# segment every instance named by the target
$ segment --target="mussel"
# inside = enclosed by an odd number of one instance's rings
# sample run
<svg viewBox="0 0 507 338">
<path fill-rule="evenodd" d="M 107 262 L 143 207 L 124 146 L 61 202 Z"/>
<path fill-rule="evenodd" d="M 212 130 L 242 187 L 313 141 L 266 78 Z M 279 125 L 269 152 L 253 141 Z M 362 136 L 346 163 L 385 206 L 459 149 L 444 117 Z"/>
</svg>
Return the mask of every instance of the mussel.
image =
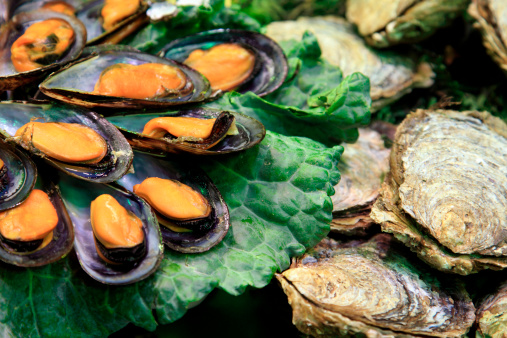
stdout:
<svg viewBox="0 0 507 338">
<path fill-rule="evenodd" d="M 234 112 L 228 112 L 206 108 L 194 108 L 185 110 L 156 113 L 138 113 L 134 114 L 122 113 L 105 118 L 118 128 L 124 135 L 134 149 L 155 154 L 172 153 L 190 153 L 203 155 L 224 154 L 248 149 L 261 141 L 265 135 L 265 127 L 258 121 L 248 116 Z M 146 125 L 158 118 L 192 118 L 205 120 L 216 119 L 225 121 L 216 123 L 209 138 L 205 139 L 185 136 L 175 136 L 163 131 L 158 135 L 148 135 L 143 132 Z M 227 135 L 229 127 L 233 120 L 238 133 Z"/>
<path fill-rule="evenodd" d="M 287 75 L 288 69 L 286 58 L 280 46 L 265 35 L 249 31 L 228 29 L 219 29 L 200 33 L 173 41 L 167 45 L 160 51 L 159 55 L 185 64 L 203 73 L 210 81 L 212 89 L 224 91 L 233 90 L 242 93 L 250 91 L 260 96 L 264 96 L 276 90 L 284 81 Z"/>
<path fill-rule="evenodd" d="M 164 243 L 173 250 L 185 253 L 197 253 L 207 251 L 220 242 L 227 233 L 229 226 L 229 215 L 227 206 L 220 193 L 210 180 L 200 169 L 193 167 L 188 167 L 176 161 L 152 156 L 136 152 L 133 163 L 134 172 L 124 176 L 118 183 L 130 191 L 138 192 L 148 200 L 158 197 L 147 197 L 144 191 L 150 191 L 150 187 L 135 187 L 147 179 L 154 178 L 172 181 L 167 186 L 183 187 L 190 195 L 202 197 L 194 197 L 209 207 L 204 207 L 201 216 L 193 217 L 183 217 L 167 216 L 164 205 L 160 205 L 155 200 L 152 206 L 157 212 Z M 163 190 L 160 194 L 167 194 Z M 157 186 L 157 179 L 154 184 Z M 154 183 L 149 181 L 149 185 Z"/>
<path fill-rule="evenodd" d="M 39 86 L 41 92 L 54 99 L 91 108 L 96 107 L 125 108 L 148 108 L 165 107 L 179 104 L 203 101 L 211 95 L 208 81 L 199 73 L 174 61 L 139 52 L 135 49 L 127 46 L 99 46 L 86 49 L 83 53 L 83 58 L 52 74 Z M 169 85 L 159 81 L 161 71 L 167 74 Z M 153 93 L 139 96 L 139 91 L 144 91 L 146 87 L 153 87 Z M 116 88 L 102 90 L 102 81 L 108 85 Z M 128 87 L 132 85 L 133 89 Z"/>
<path fill-rule="evenodd" d="M 18 87 L 38 80 L 60 66 L 78 57 L 84 47 L 86 39 L 86 30 L 80 21 L 71 16 L 51 11 L 40 10 L 35 12 L 21 13 L 15 16 L 0 29 L 0 91 L 7 90 L 12 90 Z M 56 23 L 56 30 L 65 31 L 62 35 L 53 31 L 48 31 L 44 25 L 43 30 L 47 31 L 41 37 L 37 36 L 38 32 L 29 33 L 30 37 L 19 38 L 30 29 L 33 24 L 42 25 L 42 21 Z M 26 60 L 34 65 L 29 67 L 23 66 L 15 68 L 15 64 L 27 64 Z M 64 39 L 69 39 L 68 31 L 73 36 L 66 44 Z M 57 28 L 63 25 L 65 29 Z"/>
<path fill-rule="evenodd" d="M 129 284 L 143 279 L 155 272 L 159 265 L 163 256 L 163 247 L 160 230 L 154 213 L 146 202 L 134 194 L 115 184 L 97 184 L 75 179 L 65 174 L 60 174 L 59 184 L 65 204 L 73 222 L 75 234 L 75 249 L 82 268 L 93 278 L 105 284 Z M 108 239 L 106 232 L 125 231 L 106 229 L 94 233 L 93 227 L 101 227 L 98 223 L 102 222 L 97 215 L 91 214 L 91 209 L 98 208 L 91 203 L 102 195 L 108 195 L 126 210 L 128 217 L 136 216 L 142 224 L 142 238 L 141 245 L 125 245 L 126 241 L 132 244 L 132 240 L 118 239 Z M 135 232 L 134 236 L 139 238 L 139 231 Z M 112 215 L 104 215 L 105 219 Z"/>
<path fill-rule="evenodd" d="M 44 158 L 48 163 L 72 176 L 82 179 L 99 183 L 113 182 L 125 174 L 130 167 L 133 155 L 132 151 L 127 141 L 116 128 L 96 113 L 64 105 L 43 103 L 37 104 L 31 104 L 16 102 L 1 102 L 0 107 L 0 112 L 2 116 L 0 123 L 0 133 L 9 140 L 16 142 L 34 154 Z M 88 130 L 105 141 L 106 153 L 98 160 L 93 153 L 91 159 L 88 157 L 84 157 L 79 153 L 72 156 L 72 161 L 62 158 L 59 154 L 46 149 L 46 144 L 50 138 L 45 135 L 37 139 L 32 126 L 36 123 L 48 124 L 54 127 L 49 129 L 58 129 L 62 126 L 70 124 L 79 128 Z M 64 135 L 62 141 L 56 141 L 56 143 L 72 151 L 78 146 L 74 143 L 69 144 L 69 139 Z M 75 128 L 67 130 L 71 135 L 75 132 Z M 88 147 L 86 136 L 83 146 Z"/>
</svg>

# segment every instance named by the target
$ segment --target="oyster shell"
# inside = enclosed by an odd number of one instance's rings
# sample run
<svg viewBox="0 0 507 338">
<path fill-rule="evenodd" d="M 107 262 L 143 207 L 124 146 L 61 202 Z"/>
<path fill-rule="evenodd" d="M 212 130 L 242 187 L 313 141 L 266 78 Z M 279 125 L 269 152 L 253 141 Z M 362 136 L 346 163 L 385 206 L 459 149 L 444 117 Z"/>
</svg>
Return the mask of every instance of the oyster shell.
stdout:
<svg viewBox="0 0 507 338">
<path fill-rule="evenodd" d="M 445 110 L 418 110 L 408 116 L 398 128 L 390 159 L 391 173 L 382 186 L 381 195 L 372 208 L 371 218 L 382 225 L 382 231 L 394 233 L 396 237 L 417 252 L 420 258 L 437 269 L 465 275 L 487 268 L 500 269 L 507 267 L 507 212 L 507 124 L 485 112 L 460 112 Z"/>
<path fill-rule="evenodd" d="M 429 64 L 424 62 L 418 63 L 405 56 L 398 55 L 394 52 L 382 51 L 377 51 L 366 45 L 363 39 L 355 33 L 352 25 L 342 18 L 330 16 L 322 17 L 301 17 L 294 21 L 288 21 L 274 22 L 266 26 L 266 35 L 278 42 L 292 39 L 300 40 L 305 31 L 310 31 L 316 36 L 322 51 L 322 58 L 330 63 L 339 67 L 345 77 L 355 72 L 360 72 L 369 77 L 371 86 L 372 112 L 377 111 L 382 107 L 398 99 L 409 92 L 414 88 L 431 86 L 433 82 L 433 73 Z"/>
<path fill-rule="evenodd" d="M 303 256 L 294 260 L 289 269 L 276 276 L 288 298 L 293 310 L 293 322 L 300 331 L 315 337 L 348 336 L 387 337 L 411 337 L 415 336 L 436 337 L 459 337 L 464 335 L 473 324 L 475 308 L 463 284 L 459 280 L 441 275 L 434 276 L 427 267 L 409 255 L 387 234 L 379 234 L 367 241 L 356 241 L 342 243 L 326 238 Z"/>
<path fill-rule="evenodd" d="M 88 275 L 102 283 L 120 285 L 134 283 L 147 277 L 156 271 L 163 257 L 163 246 L 157 220 L 149 205 L 142 199 L 130 192 L 117 185 L 97 184 L 75 179 L 65 175 L 60 174 L 59 184 L 65 204 L 74 225 L 75 237 L 74 245 L 81 266 Z M 99 257 L 94 241 L 94 236 L 90 220 L 90 203 L 101 194 L 108 194 L 114 197 L 121 205 L 141 219 L 145 236 L 146 250 L 146 256 L 132 265 L 124 266 L 107 264 Z"/>
<path fill-rule="evenodd" d="M 189 186 L 196 191 L 200 192 L 208 201 L 213 210 L 210 223 L 202 227 L 210 229 L 205 232 L 175 232 L 162 225 L 160 226 L 164 243 L 173 250 L 185 253 L 198 253 L 210 250 L 214 246 L 218 244 L 225 236 L 230 226 L 228 208 L 220 193 L 207 176 L 198 167 L 190 167 L 183 164 L 178 160 L 170 160 L 167 158 L 158 158 L 137 152 L 136 151 L 133 164 L 134 168 L 134 173 L 126 175 L 117 182 L 128 190 L 133 192 L 133 186 L 140 183 L 149 177 L 155 177 L 176 180 Z"/>
<path fill-rule="evenodd" d="M 347 20 L 357 25 L 359 33 L 364 37 L 368 44 L 378 48 L 383 48 L 401 44 L 419 42 L 434 34 L 440 28 L 448 25 L 456 18 L 462 15 L 469 4 L 469 0 L 390 0 L 347 0 L 346 13 Z"/>
<path fill-rule="evenodd" d="M 503 282 L 497 290 L 481 300 L 480 304 L 476 312 L 477 337 L 503 337 L 507 331 L 507 282 Z"/>
<path fill-rule="evenodd" d="M 468 9 L 468 13 L 476 20 L 474 27 L 480 30 L 483 38 L 483 43 L 488 53 L 499 66 L 507 73 L 507 5 L 504 1 L 498 0 L 473 0 Z"/>
<path fill-rule="evenodd" d="M 167 45 L 160 51 L 159 55 L 183 63 L 192 51 L 199 49 L 206 50 L 220 44 L 227 43 L 237 44 L 246 48 L 255 54 L 255 69 L 252 75 L 238 87 L 234 90 L 238 92 L 243 93 L 250 91 L 260 96 L 264 96 L 272 92 L 282 85 L 287 75 L 288 67 L 286 58 L 280 46 L 275 42 L 264 35 L 252 31 L 225 29 L 217 29 L 203 32 L 180 39 L 175 40 Z"/>
<path fill-rule="evenodd" d="M 0 27 L 0 91 L 8 90 L 12 90 L 20 86 L 39 80 L 50 72 L 63 65 L 79 57 L 86 41 L 86 30 L 81 22 L 70 16 L 60 13 L 49 11 L 40 10 L 35 12 L 21 13 L 15 16 L 8 22 Z M 21 72 L 15 70 L 11 60 L 11 46 L 24 32 L 33 23 L 52 18 L 64 20 L 73 28 L 75 35 L 75 40 L 70 48 L 57 62 L 32 70 Z"/>
<path fill-rule="evenodd" d="M 333 220 L 331 223 L 331 231 L 346 234 L 354 234 L 363 233 L 374 223 L 369 216 L 373 204 L 378 197 L 382 181 L 389 169 L 389 161 L 388 161 L 390 150 L 385 148 L 380 134 L 373 130 L 367 129 L 359 129 L 359 138 L 356 143 L 344 145 L 344 152 L 338 164 L 340 170 L 341 176 L 340 182 L 335 186 L 335 193 L 332 197 L 333 207 Z"/>
<path fill-rule="evenodd" d="M 62 162 L 46 156 L 35 148 L 30 147 L 29 151 L 38 156 L 44 157 L 46 162 L 74 177 L 98 183 L 106 183 L 115 181 L 121 177 L 129 170 L 133 156 L 132 150 L 127 141 L 116 128 L 96 113 L 77 108 L 59 104 L 31 104 L 16 102 L 0 102 L 0 114 L 2 118 L 0 122 L 0 132 L 10 140 L 15 140 L 14 136 L 20 127 L 34 119 L 40 119 L 46 122 L 57 122 L 78 123 L 91 128 L 104 138 L 108 145 L 108 151 L 105 157 L 96 164 L 79 164 Z"/>
<path fill-rule="evenodd" d="M 58 188 L 54 183 L 54 179 L 46 168 L 40 171 L 34 188 L 42 190 L 47 194 L 57 213 L 58 218 L 58 222 L 53 232 L 53 236 L 50 242 L 44 248 L 30 252 L 17 253 L 12 251 L 8 246 L 0 240 L 0 260 L 14 265 L 26 267 L 33 267 L 45 265 L 51 263 L 60 259 L 67 255 L 72 249 L 74 240 L 74 232 L 71 220 L 64 205 Z"/>
<path fill-rule="evenodd" d="M 194 147 L 190 142 L 176 142 L 167 138 L 160 139 L 152 138 L 142 134 L 143 129 L 145 124 L 153 118 L 172 116 L 207 118 L 216 118 L 222 111 L 214 109 L 196 108 L 186 110 L 158 113 L 152 113 L 132 114 L 124 113 L 112 116 L 106 117 L 106 119 L 118 128 L 124 135 L 134 149 L 155 154 L 176 153 L 189 153 L 205 155 L 225 154 L 247 149 L 259 143 L 264 137 L 266 132 L 264 126 L 258 121 L 248 116 L 233 112 L 228 112 L 234 116 L 239 133 L 235 135 L 228 136 L 210 149 L 202 149 Z"/>
<path fill-rule="evenodd" d="M 170 60 L 143 53 L 131 47 L 114 45 L 116 46 L 100 46 L 86 49 L 82 58 L 62 69 L 53 73 L 41 83 L 39 87 L 42 93 L 53 98 L 70 104 L 93 108 L 99 107 L 118 108 L 162 108 L 179 104 L 200 102 L 208 98 L 211 94 L 209 83 L 201 74 L 185 66 Z M 99 79 L 103 70 L 108 67 L 121 63 L 136 65 L 148 63 L 159 63 L 176 67 L 184 73 L 187 79 L 188 86 L 184 86 L 185 91 L 174 93 L 168 96 L 150 99 L 140 99 L 115 96 L 98 95 L 93 93 L 95 85 Z M 193 90 L 188 90 L 189 86 L 193 86 Z"/>
<path fill-rule="evenodd" d="M 0 211 L 11 208 L 20 204 L 26 199 L 33 188 L 37 179 L 37 168 L 30 158 L 22 151 L 18 147 L 14 147 L 10 145 L 3 140 L 0 140 L 0 159 L 4 162 L 4 167 L 0 173 Z"/>
</svg>

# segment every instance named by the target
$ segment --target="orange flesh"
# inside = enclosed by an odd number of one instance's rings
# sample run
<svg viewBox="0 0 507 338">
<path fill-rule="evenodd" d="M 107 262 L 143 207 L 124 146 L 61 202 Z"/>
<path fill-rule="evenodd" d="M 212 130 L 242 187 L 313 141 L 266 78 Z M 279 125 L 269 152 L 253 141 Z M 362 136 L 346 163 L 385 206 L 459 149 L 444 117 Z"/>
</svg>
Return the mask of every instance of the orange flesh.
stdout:
<svg viewBox="0 0 507 338">
<path fill-rule="evenodd" d="M 72 16 L 74 16 L 75 12 L 75 10 L 73 6 L 64 2 L 59 1 L 55 1 L 53 2 L 49 2 L 43 5 L 41 9 L 46 9 L 57 12 L 65 14 Z"/>
<path fill-rule="evenodd" d="M 134 193 L 147 200 L 149 204 L 161 214 L 169 218 L 177 220 L 186 220 L 206 217 L 211 211 L 208 201 L 198 192 L 194 190 L 190 187 L 180 182 L 174 180 L 153 177 L 145 179 L 141 184 L 133 186 Z"/>
<path fill-rule="evenodd" d="M 19 72 L 23 72 L 39 68 L 44 65 L 37 61 L 50 55 L 56 55 L 61 56 L 67 51 L 72 44 L 75 38 L 74 32 L 71 26 L 65 21 L 58 19 L 51 19 L 39 22 L 30 25 L 25 33 L 16 40 L 11 47 L 11 58 L 14 68 Z"/>
<path fill-rule="evenodd" d="M 56 123 L 29 122 L 17 130 L 15 136 L 20 138 L 19 142 L 24 148 L 28 149 L 35 148 L 52 158 L 66 162 L 77 162 L 94 164 L 100 162 L 107 153 L 107 145 L 104 139 L 96 132 L 90 128 L 79 124 L 54 122 Z"/>
<path fill-rule="evenodd" d="M 110 30 L 117 24 L 128 17 L 135 13 L 140 6 L 140 0 L 106 0 L 103 9 L 102 7 L 101 15 L 103 19 L 103 27 L 106 31 Z"/>
<path fill-rule="evenodd" d="M 0 160 L 0 170 L 2 170 L 4 166 L 4 162 L 1 158 Z"/>
<path fill-rule="evenodd" d="M 234 89 L 247 79 L 251 74 L 254 68 L 255 62 L 255 57 L 253 53 L 246 49 L 236 44 L 230 43 L 224 43 L 213 47 L 205 51 L 199 49 L 192 52 L 183 63 L 198 71 L 208 79 L 213 90 L 220 89 L 224 91 Z"/>
<path fill-rule="evenodd" d="M 175 92 L 183 88 L 186 83 L 186 76 L 180 69 L 168 65 L 153 63 L 148 63 L 136 66 L 134 65 L 120 63 L 108 67 L 102 71 L 101 75 L 94 88 L 93 94 L 141 99 L 162 97 Z"/>
<path fill-rule="evenodd" d="M 132 213 L 127 211 L 124 207 L 119 204 L 115 198 L 108 194 L 104 194 L 97 197 L 91 204 L 91 213 L 90 218 L 94 234 L 99 241 L 107 248 L 126 248 L 133 247 L 143 242 L 144 238 L 144 234 L 142 230 L 142 223 L 140 219 Z"/>
<path fill-rule="evenodd" d="M 16 207 L 2 212 L 0 212 L 0 231 L 3 237 L 11 240 L 24 241 L 29 241 L 43 239 L 54 230 L 58 222 L 58 217 L 57 212 L 46 193 L 41 190 L 34 189 L 23 203 Z"/>
<path fill-rule="evenodd" d="M 182 137 L 182 136 L 199 138 L 204 139 L 210 137 L 214 123 L 215 123 L 216 119 L 204 119 L 188 117 L 163 117 L 150 120 L 145 126 L 142 133 L 154 138 L 162 138 L 167 133 L 168 133 L 176 137 Z"/>
</svg>

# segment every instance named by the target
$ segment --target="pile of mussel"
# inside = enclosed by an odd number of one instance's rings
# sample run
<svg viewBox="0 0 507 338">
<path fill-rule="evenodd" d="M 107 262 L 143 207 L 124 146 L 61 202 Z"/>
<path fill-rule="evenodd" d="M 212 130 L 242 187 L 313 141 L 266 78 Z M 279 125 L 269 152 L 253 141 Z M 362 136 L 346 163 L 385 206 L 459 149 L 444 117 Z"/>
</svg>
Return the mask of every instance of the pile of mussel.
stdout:
<svg viewBox="0 0 507 338">
<path fill-rule="evenodd" d="M 258 33 L 233 30 L 215 30 L 173 41 L 157 55 L 146 54 L 127 46 L 115 45 L 127 35 L 150 21 L 149 13 L 159 18 L 145 1 L 51 1 L 3 2 L 0 33 L 0 88 L 8 97 L 26 86 L 37 87 L 36 99 L 0 101 L 0 157 L 2 164 L 0 175 L 0 259 L 11 264 L 28 267 L 44 265 L 62 258 L 74 248 L 83 269 L 93 278 L 106 284 L 128 284 L 143 279 L 156 270 L 163 256 L 164 246 L 183 253 L 199 253 L 209 250 L 223 239 L 229 228 L 228 208 L 214 184 L 195 164 L 198 155 L 220 155 L 247 149 L 259 143 L 265 135 L 265 128 L 259 121 L 236 112 L 207 109 L 189 105 L 216 99 L 229 90 L 267 95 L 279 87 L 287 75 L 287 60 L 276 42 Z M 159 4 L 167 17 L 175 14 L 176 6 Z"/>
</svg>

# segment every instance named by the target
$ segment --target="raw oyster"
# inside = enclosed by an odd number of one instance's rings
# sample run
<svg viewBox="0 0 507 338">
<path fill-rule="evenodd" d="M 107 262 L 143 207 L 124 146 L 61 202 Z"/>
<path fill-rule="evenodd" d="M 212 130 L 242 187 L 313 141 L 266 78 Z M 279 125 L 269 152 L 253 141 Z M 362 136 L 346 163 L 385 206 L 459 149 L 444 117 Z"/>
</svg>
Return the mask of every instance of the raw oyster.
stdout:
<svg viewBox="0 0 507 338">
<path fill-rule="evenodd" d="M 3 140 L 0 140 L 0 157 L 4 165 L 0 173 L 0 211 L 11 208 L 21 203 L 27 198 L 37 179 L 37 169 L 35 165 L 27 155 L 17 147 L 13 147 Z"/>
<path fill-rule="evenodd" d="M 360 34 L 364 37 L 369 44 L 375 47 L 382 48 L 400 44 L 419 42 L 434 34 L 440 28 L 448 25 L 456 18 L 462 15 L 469 4 L 469 0 L 390 0 L 347 0 L 346 9 L 346 16 L 348 20 L 356 25 Z"/>
<path fill-rule="evenodd" d="M 487 51 L 496 63 L 507 73 L 507 4 L 501 0 L 473 0 L 469 6 L 468 13 L 477 21 L 473 26 L 481 31 L 483 39 L 483 43 Z"/>
<path fill-rule="evenodd" d="M 132 114 L 122 113 L 117 115 L 106 117 L 106 119 L 118 128 L 124 135 L 134 149 L 155 154 L 172 153 L 190 153 L 206 155 L 220 154 L 224 154 L 247 149 L 259 143 L 265 137 L 265 128 L 260 122 L 248 116 L 233 112 L 227 112 L 234 116 L 236 126 L 238 130 L 238 135 L 226 136 L 223 140 L 211 148 L 207 149 L 203 149 L 195 146 L 192 142 L 187 142 L 184 138 L 179 141 L 175 139 L 161 138 L 163 139 L 153 138 L 142 134 L 143 129 L 147 122 L 155 118 L 171 116 L 205 118 L 216 118 L 223 112 L 219 110 L 204 108 L 195 108 L 193 109 L 159 113 L 152 113 Z"/>
<path fill-rule="evenodd" d="M 83 25 L 73 17 L 60 13 L 41 10 L 36 12 L 21 13 L 15 16 L 0 29 L 0 91 L 7 90 L 12 90 L 20 86 L 39 80 L 50 72 L 70 61 L 78 58 L 85 44 L 86 38 L 86 31 Z M 16 71 L 11 60 L 11 46 L 27 29 L 31 24 L 48 19 L 57 19 L 62 20 L 67 23 L 73 28 L 75 37 L 74 41 L 68 51 L 67 51 L 55 61 L 52 58 L 39 62 L 45 65 L 36 69 L 20 72 Z"/>
<path fill-rule="evenodd" d="M 335 193 L 332 197 L 333 205 L 333 220 L 331 223 L 331 231 L 346 234 L 355 234 L 364 233 L 374 223 L 369 216 L 373 204 L 378 197 L 382 181 L 384 177 L 389 170 L 389 156 L 390 150 L 385 148 L 380 134 L 373 130 L 367 129 L 359 129 L 359 138 L 356 143 L 344 145 L 345 150 L 338 164 L 340 170 L 341 176 L 340 182 L 335 186 Z"/>
<path fill-rule="evenodd" d="M 44 80 L 39 87 L 41 92 L 52 98 L 71 104 L 92 108 L 99 107 L 122 108 L 161 108 L 186 103 L 193 103 L 202 101 L 209 97 L 211 93 L 208 81 L 199 73 L 174 61 L 139 52 L 131 46 L 100 46 L 86 49 L 81 59 L 54 73 Z M 167 96 L 153 98 L 132 98 L 94 94 L 94 88 L 106 68 L 120 64 L 140 65 L 149 63 L 162 64 L 176 69 L 183 74 L 185 83 L 181 90 L 167 92 Z"/>
<path fill-rule="evenodd" d="M 143 279 L 155 272 L 159 265 L 163 256 L 163 246 L 159 227 L 155 216 L 148 204 L 137 196 L 117 185 L 97 184 L 75 179 L 60 173 L 59 184 L 65 204 L 74 225 L 75 237 L 75 249 L 82 268 L 93 278 L 103 283 L 120 285 L 133 283 Z M 134 214 L 142 221 L 146 247 L 146 253 L 144 257 L 132 264 L 124 265 L 109 264 L 100 258 L 95 246 L 94 237 L 90 220 L 90 203 L 101 194 L 108 194 L 114 197 L 121 205 Z"/>
<path fill-rule="evenodd" d="M 74 240 L 74 233 L 72 223 L 61 198 L 60 192 L 53 182 L 53 178 L 45 167 L 39 174 L 34 188 L 42 191 L 46 193 L 57 214 L 58 220 L 56 227 L 52 232 L 52 237 L 48 244 L 40 249 L 28 252 L 18 252 L 14 251 L 11 243 L 4 242 L 4 239 L 0 240 L 0 260 L 14 265 L 26 267 L 33 267 L 45 265 L 51 263 L 60 259 L 67 255 L 72 249 Z"/>
<path fill-rule="evenodd" d="M 367 241 L 355 241 L 342 243 L 326 238 L 302 257 L 295 259 L 288 270 L 276 276 L 288 298 L 293 310 L 293 322 L 299 330 L 306 334 L 316 337 L 347 336 L 387 337 L 461 337 L 469 330 L 475 319 L 475 308 L 463 284 L 458 279 L 446 277 L 442 274 L 436 275 L 414 257 L 407 254 L 393 238 L 386 234 L 379 234 Z"/>
<path fill-rule="evenodd" d="M 507 246 L 506 242 L 507 212 L 507 124 L 485 112 L 459 112 L 447 110 L 417 110 L 406 118 L 398 128 L 390 159 L 390 174 L 382 186 L 381 195 L 373 206 L 371 216 L 374 221 L 381 224 L 383 231 L 392 233 L 419 255 L 422 260 L 440 270 L 466 275 L 484 269 L 504 269 L 507 265 Z"/>
<path fill-rule="evenodd" d="M 424 62 L 418 63 L 408 57 L 399 55 L 394 52 L 384 51 L 377 51 L 366 45 L 363 39 L 355 33 L 352 25 L 342 18 L 330 16 L 309 18 L 301 17 L 294 21 L 273 22 L 266 27 L 266 34 L 278 42 L 294 39 L 299 41 L 305 31 L 310 31 L 316 36 L 322 51 L 322 57 L 333 65 L 339 66 L 345 77 L 355 72 L 360 72 L 369 77 L 371 86 L 372 112 L 373 112 L 407 94 L 414 88 L 432 86 L 434 73 L 429 64 Z"/>
<path fill-rule="evenodd" d="M 477 330 L 476 337 L 504 337 L 507 330 L 507 282 L 503 282 L 497 290 L 486 297 L 482 299 L 476 313 L 476 320 Z"/>
<path fill-rule="evenodd" d="M 48 163 L 74 177 L 98 183 L 104 183 L 116 181 L 128 171 L 133 157 L 132 150 L 123 135 L 111 124 L 94 112 L 59 104 L 30 104 L 15 102 L 1 102 L 0 107 L 0 114 L 2 118 L 0 122 L 0 132 L 10 140 L 17 141 L 14 136 L 19 128 L 37 118 L 41 122 L 56 122 L 77 123 L 88 127 L 94 130 L 106 141 L 108 148 L 106 156 L 99 162 L 95 164 L 83 164 L 64 162 L 49 157 L 35 148 L 29 145 L 27 150 L 38 156 L 43 157 Z"/>
<path fill-rule="evenodd" d="M 237 85 L 233 86 L 235 91 L 242 93 L 250 91 L 260 96 L 264 96 L 276 90 L 284 81 L 287 75 L 288 69 L 286 58 L 282 50 L 278 44 L 264 35 L 250 31 L 226 29 L 219 29 L 200 33 L 173 41 L 164 47 L 158 55 L 184 63 L 188 58 L 190 54 L 198 50 L 204 50 L 203 54 L 209 51 L 213 48 L 227 44 L 231 46 L 238 46 L 251 52 L 255 60 L 255 65 L 251 75 Z M 231 61 L 222 61 L 217 62 L 216 68 L 220 69 L 220 64 L 227 64 Z M 209 69 L 207 74 L 212 74 L 213 69 Z M 235 70 L 231 68 L 229 72 Z"/>
<path fill-rule="evenodd" d="M 185 253 L 197 253 L 207 251 L 220 242 L 226 234 L 230 226 L 228 208 L 220 193 L 207 176 L 198 167 L 188 167 L 179 162 L 181 161 L 158 158 L 137 152 L 136 151 L 133 164 L 134 168 L 134 173 L 126 175 L 117 182 L 129 191 L 133 191 L 134 185 L 141 183 L 147 178 L 152 177 L 175 180 L 189 186 L 194 190 L 199 192 L 206 198 L 212 209 L 212 214 L 209 220 L 209 224 L 201 225 L 201 229 L 207 228 L 206 231 L 179 232 L 173 231 L 162 225 L 160 226 L 164 243 L 173 250 Z"/>
</svg>

